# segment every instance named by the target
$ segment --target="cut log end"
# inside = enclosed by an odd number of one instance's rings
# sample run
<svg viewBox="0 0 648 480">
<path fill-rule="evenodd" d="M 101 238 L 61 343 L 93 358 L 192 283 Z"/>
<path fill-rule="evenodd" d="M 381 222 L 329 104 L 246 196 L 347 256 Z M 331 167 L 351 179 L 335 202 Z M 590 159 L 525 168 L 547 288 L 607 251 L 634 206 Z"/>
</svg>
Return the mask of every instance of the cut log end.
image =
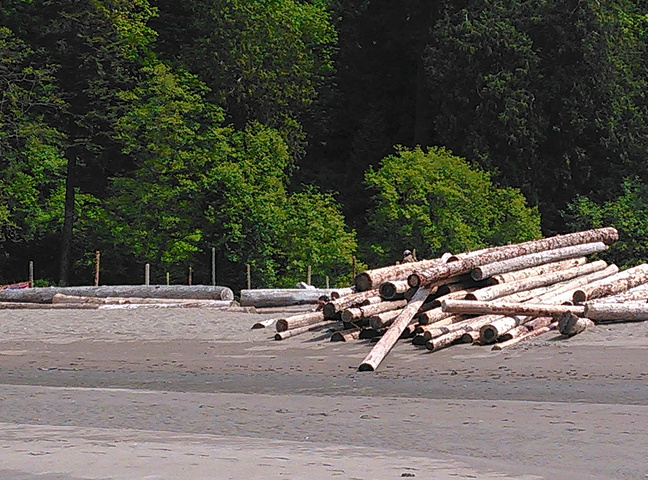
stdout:
<svg viewBox="0 0 648 480">
<path fill-rule="evenodd" d="M 363 372 L 369 371 L 373 371 L 375 370 L 373 366 L 369 363 L 363 363 L 358 367 L 358 371 Z"/>
<path fill-rule="evenodd" d="M 283 332 L 288 330 L 288 322 L 284 319 L 278 319 L 276 322 L 276 328 L 277 332 Z"/>
<path fill-rule="evenodd" d="M 355 287 L 358 292 L 370 290 L 372 289 L 372 281 L 370 277 L 366 272 L 359 273 L 354 279 Z"/>
<path fill-rule="evenodd" d="M 498 333 L 496 329 L 489 325 L 487 325 L 481 328 L 480 335 L 481 340 L 485 343 L 494 343 L 497 339 Z"/>
</svg>

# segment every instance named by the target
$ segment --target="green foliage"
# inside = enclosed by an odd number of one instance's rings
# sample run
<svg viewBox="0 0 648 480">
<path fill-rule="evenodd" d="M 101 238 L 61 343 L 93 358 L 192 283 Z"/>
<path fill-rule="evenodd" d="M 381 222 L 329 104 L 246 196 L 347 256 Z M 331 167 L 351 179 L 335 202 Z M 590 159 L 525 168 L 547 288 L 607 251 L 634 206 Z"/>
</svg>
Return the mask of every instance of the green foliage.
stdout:
<svg viewBox="0 0 648 480">
<path fill-rule="evenodd" d="M 621 268 L 631 267 L 648 261 L 648 185 L 635 177 L 625 179 L 622 188 L 622 193 L 613 200 L 599 204 L 584 196 L 577 197 L 563 214 L 566 221 L 574 231 L 611 226 L 616 228 L 619 233 L 619 240 L 611 246 L 610 250 L 601 254 L 608 261 L 616 264 Z"/>
<path fill-rule="evenodd" d="M 517 190 L 509 188 L 504 189 L 493 187 L 489 174 L 475 167 L 443 148 L 431 148 L 425 151 L 419 147 L 412 149 L 398 147 L 396 154 L 384 158 L 378 170 L 370 169 L 366 174 L 366 184 L 373 192 L 374 205 L 370 213 L 369 220 L 372 231 L 372 246 L 375 262 L 393 263 L 404 249 L 417 249 L 419 259 L 436 257 L 448 251 L 459 252 L 512 242 L 518 242 L 540 237 L 540 219 L 537 209 L 528 207 L 524 198 Z"/>
</svg>

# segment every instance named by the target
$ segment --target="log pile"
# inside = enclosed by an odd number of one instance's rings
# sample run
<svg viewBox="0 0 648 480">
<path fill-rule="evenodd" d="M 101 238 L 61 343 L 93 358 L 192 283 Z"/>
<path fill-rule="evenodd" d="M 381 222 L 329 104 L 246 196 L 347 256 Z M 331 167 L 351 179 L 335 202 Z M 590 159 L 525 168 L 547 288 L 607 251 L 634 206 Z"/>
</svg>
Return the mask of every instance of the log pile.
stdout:
<svg viewBox="0 0 648 480">
<path fill-rule="evenodd" d="M 327 303 L 314 326 L 328 333 L 331 341 L 367 341 L 372 347 L 357 368 L 361 371 L 374 371 L 399 340 L 407 339 L 413 346 L 433 352 L 461 343 L 471 343 L 499 350 L 548 333 L 568 338 L 600 323 L 639 321 L 648 320 L 648 264 L 642 264 L 621 271 L 617 266 L 590 257 L 607 249 L 619 239 L 616 229 L 607 227 L 551 237 L 517 244 L 490 248 L 406 264 L 387 266 L 363 272 L 356 276 L 351 292 Z M 309 331 L 300 326 L 295 328 L 297 334 Z M 369 308 L 365 306 L 370 298 L 374 300 Z"/>
</svg>

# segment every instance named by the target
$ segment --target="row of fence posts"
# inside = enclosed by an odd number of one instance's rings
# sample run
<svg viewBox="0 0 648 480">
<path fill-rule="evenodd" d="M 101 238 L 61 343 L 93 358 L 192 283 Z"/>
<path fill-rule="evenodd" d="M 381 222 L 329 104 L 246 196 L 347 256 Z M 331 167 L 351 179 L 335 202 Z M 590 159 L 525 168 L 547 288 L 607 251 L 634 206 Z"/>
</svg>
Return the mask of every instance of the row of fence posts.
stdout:
<svg viewBox="0 0 648 480">
<path fill-rule="evenodd" d="M 98 286 L 100 279 L 100 266 L 101 254 L 98 249 L 95 253 L 94 270 L 94 286 Z M 212 286 L 216 286 L 216 249 L 212 246 L 211 265 L 211 274 Z M 144 285 L 150 285 L 150 264 L 146 262 L 144 274 Z M 34 286 L 34 262 L 29 260 L 29 279 L 30 285 Z M 246 264 L 247 289 L 251 289 L 251 268 L 250 264 Z M 307 269 L 307 284 L 311 286 L 312 278 L 312 270 L 310 264 Z M 189 265 L 188 276 L 188 285 L 192 285 L 193 267 Z M 356 277 L 356 257 L 352 256 L 352 276 Z M 166 271 L 166 284 L 170 286 L 170 274 Z M 329 289 L 329 276 L 325 277 L 326 288 Z"/>
</svg>

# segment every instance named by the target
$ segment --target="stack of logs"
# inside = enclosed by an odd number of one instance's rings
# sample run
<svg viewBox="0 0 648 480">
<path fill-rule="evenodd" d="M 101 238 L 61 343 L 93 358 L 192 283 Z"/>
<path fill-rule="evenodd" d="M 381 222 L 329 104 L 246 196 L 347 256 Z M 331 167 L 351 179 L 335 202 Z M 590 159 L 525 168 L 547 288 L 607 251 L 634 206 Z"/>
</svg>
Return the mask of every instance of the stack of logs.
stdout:
<svg viewBox="0 0 648 480">
<path fill-rule="evenodd" d="M 437 259 L 393 265 L 366 271 L 354 277 L 354 286 L 324 305 L 323 310 L 290 316 L 276 320 L 276 341 L 307 332 L 318 331 L 330 332 L 330 341 L 347 341 L 355 339 L 371 339 L 376 343 L 358 367 L 360 371 L 374 371 L 399 339 L 410 339 L 412 344 L 436 351 L 458 343 L 477 343 L 498 350 L 556 329 L 565 336 L 572 336 L 597 323 L 648 320 L 648 264 L 643 264 L 621 271 L 616 265 L 589 258 L 608 249 L 619 238 L 616 229 L 609 227 L 556 236 L 527 242 L 452 255 L 447 254 Z"/>
</svg>

